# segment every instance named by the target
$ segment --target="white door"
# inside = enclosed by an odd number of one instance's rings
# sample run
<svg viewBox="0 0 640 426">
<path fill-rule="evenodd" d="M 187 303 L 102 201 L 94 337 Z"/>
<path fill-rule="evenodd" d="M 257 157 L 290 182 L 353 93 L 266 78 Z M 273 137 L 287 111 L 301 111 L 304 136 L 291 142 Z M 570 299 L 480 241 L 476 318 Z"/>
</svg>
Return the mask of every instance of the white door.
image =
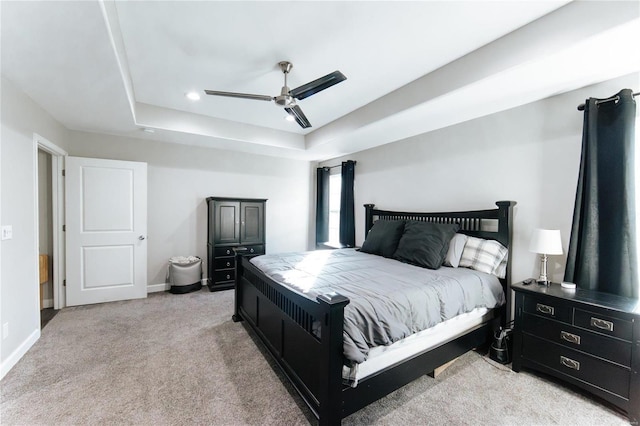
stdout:
<svg viewBox="0 0 640 426">
<path fill-rule="evenodd" d="M 74 157 L 67 157 L 66 166 L 66 296 L 67 306 L 80 305 L 146 297 L 147 293 L 147 163 Z"/>
</svg>

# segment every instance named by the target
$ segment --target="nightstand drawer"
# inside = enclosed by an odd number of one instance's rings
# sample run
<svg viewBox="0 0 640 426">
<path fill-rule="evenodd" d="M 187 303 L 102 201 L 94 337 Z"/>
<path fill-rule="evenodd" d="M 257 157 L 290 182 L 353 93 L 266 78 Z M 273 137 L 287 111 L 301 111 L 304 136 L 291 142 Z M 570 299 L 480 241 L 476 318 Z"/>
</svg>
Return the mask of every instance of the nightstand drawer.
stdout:
<svg viewBox="0 0 640 426">
<path fill-rule="evenodd" d="M 569 306 L 558 303 L 558 299 L 548 299 L 540 297 L 532 297 L 528 295 L 525 295 L 524 300 L 524 312 L 545 317 L 550 318 L 569 323 L 571 323 L 571 309 Z"/>
<path fill-rule="evenodd" d="M 226 257 L 222 258 L 215 258 L 214 261 L 214 266 L 215 270 L 226 269 L 231 269 L 235 267 L 235 258 L 233 257 Z"/>
<path fill-rule="evenodd" d="M 214 274 L 214 281 L 216 282 L 231 281 L 235 280 L 235 269 L 231 269 L 229 270 L 215 271 Z"/>
<path fill-rule="evenodd" d="M 630 367 L 631 363 L 631 344 L 618 340 L 599 335 L 570 325 L 524 313 L 522 328 L 523 332 L 542 338 L 569 348 L 577 350 L 612 361 L 623 366 Z"/>
<path fill-rule="evenodd" d="M 583 328 L 607 335 L 617 337 L 628 341 L 632 341 L 632 336 L 633 324 L 629 321 L 624 320 L 619 318 L 615 318 L 579 309 L 575 309 L 575 325 Z"/>
<path fill-rule="evenodd" d="M 630 370 L 590 356 L 538 338 L 523 332 L 522 357 L 538 363 L 557 371 L 609 391 L 624 398 L 629 398 L 630 376 Z"/>
</svg>

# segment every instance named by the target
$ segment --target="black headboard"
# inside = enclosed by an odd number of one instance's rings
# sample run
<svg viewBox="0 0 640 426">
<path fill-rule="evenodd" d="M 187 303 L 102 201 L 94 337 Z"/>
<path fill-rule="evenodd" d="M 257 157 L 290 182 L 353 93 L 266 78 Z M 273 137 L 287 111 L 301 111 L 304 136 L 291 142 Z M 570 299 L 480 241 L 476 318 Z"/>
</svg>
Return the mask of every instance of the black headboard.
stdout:
<svg viewBox="0 0 640 426">
<path fill-rule="evenodd" d="M 366 215 L 365 220 L 365 237 L 371 228 L 375 220 L 414 220 L 447 224 L 456 223 L 460 225 L 460 232 L 468 235 L 486 239 L 496 240 L 506 247 L 509 251 L 506 276 L 502 281 L 506 291 L 511 282 L 512 220 L 513 206 L 517 205 L 515 201 L 498 201 L 494 204 L 499 208 L 486 210 L 447 212 L 401 212 L 376 209 L 374 204 L 365 204 Z"/>
</svg>

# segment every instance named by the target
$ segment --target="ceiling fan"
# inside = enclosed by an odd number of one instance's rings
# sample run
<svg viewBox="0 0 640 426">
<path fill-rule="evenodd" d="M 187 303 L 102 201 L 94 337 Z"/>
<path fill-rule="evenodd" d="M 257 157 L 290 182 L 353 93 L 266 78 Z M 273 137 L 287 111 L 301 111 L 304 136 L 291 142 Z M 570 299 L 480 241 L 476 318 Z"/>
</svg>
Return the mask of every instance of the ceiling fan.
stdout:
<svg viewBox="0 0 640 426">
<path fill-rule="evenodd" d="M 265 101 L 274 101 L 278 105 L 284 107 L 285 111 L 303 128 L 311 127 L 311 125 L 299 106 L 296 104 L 296 100 L 302 100 L 347 79 L 340 71 L 335 71 L 322 77 L 291 90 L 287 85 L 287 76 L 293 66 L 291 62 L 283 61 L 278 64 L 284 75 L 284 85 L 279 96 L 274 96 L 229 92 L 205 90 L 206 95 L 224 96 Z"/>
</svg>

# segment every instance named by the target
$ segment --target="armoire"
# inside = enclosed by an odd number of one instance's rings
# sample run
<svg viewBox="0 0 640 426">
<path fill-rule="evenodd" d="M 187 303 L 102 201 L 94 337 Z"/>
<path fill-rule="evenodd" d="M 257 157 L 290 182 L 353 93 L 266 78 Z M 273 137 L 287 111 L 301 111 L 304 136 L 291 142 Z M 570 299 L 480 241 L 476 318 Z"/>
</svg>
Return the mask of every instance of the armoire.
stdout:
<svg viewBox="0 0 640 426">
<path fill-rule="evenodd" d="M 210 291 L 226 290 L 234 287 L 236 253 L 251 255 L 265 254 L 265 209 L 266 199 L 233 198 L 223 197 L 210 197 L 206 199 L 208 206 L 208 230 L 207 245 L 208 275 L 208 287 Z"/>
</svg>

